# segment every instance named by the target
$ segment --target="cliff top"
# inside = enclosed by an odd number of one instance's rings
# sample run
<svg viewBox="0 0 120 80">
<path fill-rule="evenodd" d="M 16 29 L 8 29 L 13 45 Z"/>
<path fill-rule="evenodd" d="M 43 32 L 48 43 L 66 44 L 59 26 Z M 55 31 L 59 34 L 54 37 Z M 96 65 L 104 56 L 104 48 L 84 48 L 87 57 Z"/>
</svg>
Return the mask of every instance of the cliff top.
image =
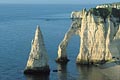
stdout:
<svg viewBox="0 0 120 80">
<path fill-rule="evenodd" d="M 120 15 L 120 9 L 114 8 L 92 8 L 88 11 L 94 14 L 96 16 L 101 16 L 103 18 L 107 18 L 109 16 L 118 17 L 119 19 Z"/>
<path fill-rule="evenodd" d="M 99 5 L 94 8 L 89 9 L 89 11 L 87 12 L 89 12 L 95 15 L 95 16 L 99 16 L 103 18 L 104 20 L 109 17 L 114 17 L 119 19 L 119 23 L 120 21 L 120 2 L 117 3 L 107 4 L 105 4 Z"/>
<path fill-rule="evenodd" d="M 108 7 L 120 9 L 120 2 L 116 2 L 116 3 L 105 4 L 101 4 L 95 7 L 98 8 L 107 8 Z"/>
<path fill-rule="evenodd" d="M 75 11 L 71 13 L 71 17 L 73 20 L 78 18 L 82 18 L 84 14 L 86 17 L 89 13 L 91 16 L 91 14 L 98 17 L 95 18 L 98 18 L 100 17 L 105 20 L 103 21 L 106 21 L 106 18 L 109 18 L 113 20 L 114 22 L 114 18 L 116 18 L 115 21 L 119 23 L 120 23 L 120 2 L 117 3 L 107 4 L 105 4 L 99 5 L 94 8 L 92 8 L 88 10 L 84 9 L 81 11 Z"/>
</svg>

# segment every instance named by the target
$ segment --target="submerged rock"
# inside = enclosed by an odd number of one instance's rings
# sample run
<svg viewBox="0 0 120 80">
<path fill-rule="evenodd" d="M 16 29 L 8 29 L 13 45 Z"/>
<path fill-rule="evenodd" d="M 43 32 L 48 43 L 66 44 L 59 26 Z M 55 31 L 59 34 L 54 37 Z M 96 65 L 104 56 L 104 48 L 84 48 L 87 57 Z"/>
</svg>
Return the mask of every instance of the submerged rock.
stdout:
<svg viewBox="0 0 120 80">
<path fill-rule="evenodd" d="M 25 74 L 49 74 L 50 71 L 48 63 L 48 59 L 47 52 L 45 48 L 44 42 L 42 34 L 40 30 L 40 28 L 38 25 L 36 30 L 34 39 L 32 40 L 32 44 L 30 45 L 32 45 L 29 57 L 26 67 L 24 71 Z"/>
<path fill-rule="evenodd" d="M 72 24 L 70 28 L 66 33 L 63 39 L 58 47 L 58 56 L 57 61 L 61 61 L 63 62 L 67 60 L 67 55 L 66 48 L 68 44 L 68 42 L 73 35 L 77 35 L 79 36 L 81 40 L 80 41 L 80 46 L 79 53 L 77 57 L 76 62 L 80 64 L 90 64 L 99 63 L 104 61 L 105 62 L 111 60 L 113 56 L 116 57 L 120 58 L 120 46 L 119 48 L 120 42 L 120 19 L 119 15 L 120 13 L 120 9 L 114 8 L 109 9 L 107 8 L 102 8 L 96 7 L 98 8 L 94 8 L 87 11 L 86 9 L 81 10 L 83 11 L 78 11 L 72 12 L 71 16 L 72 20 Z"/>
</svg>

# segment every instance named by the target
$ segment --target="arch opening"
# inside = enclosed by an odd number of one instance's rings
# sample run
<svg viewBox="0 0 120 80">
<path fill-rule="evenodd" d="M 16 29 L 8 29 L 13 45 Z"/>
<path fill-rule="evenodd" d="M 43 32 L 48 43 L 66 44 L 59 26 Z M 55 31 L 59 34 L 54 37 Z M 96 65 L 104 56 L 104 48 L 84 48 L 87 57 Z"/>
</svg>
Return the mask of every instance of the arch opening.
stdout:
<svg viewBox="0 0 120 80">
<path fill-rule="evenodd" d="M 69 61 L 75 62 L 77 57 L 79 53 L 80 45 L 80 37 L 77 35 L 73 35 L 68 42 L 68 46 L 67 44 L 66 48 L 67 46 L 66 51 L 68 58 L 69 59 L 71 60 Z"/>
</svg>

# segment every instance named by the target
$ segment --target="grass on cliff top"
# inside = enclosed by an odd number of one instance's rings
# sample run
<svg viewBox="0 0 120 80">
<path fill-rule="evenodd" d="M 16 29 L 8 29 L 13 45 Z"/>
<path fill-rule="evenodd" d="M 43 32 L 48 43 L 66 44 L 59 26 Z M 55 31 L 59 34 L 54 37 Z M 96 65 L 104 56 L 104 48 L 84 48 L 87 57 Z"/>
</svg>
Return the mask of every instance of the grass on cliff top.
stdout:
<svg viewBox="0 0 120 80">
<path fill-rule="evenodd" d="M 120 9 L 112 8 L 92 8 L 88 11 L 91 12 L 93 14 L 97 16 L 101 16 L 104 20 L 108 17 L 112 16 L 118 18 L 119 18 L 120 21 Z"/>
</svg>

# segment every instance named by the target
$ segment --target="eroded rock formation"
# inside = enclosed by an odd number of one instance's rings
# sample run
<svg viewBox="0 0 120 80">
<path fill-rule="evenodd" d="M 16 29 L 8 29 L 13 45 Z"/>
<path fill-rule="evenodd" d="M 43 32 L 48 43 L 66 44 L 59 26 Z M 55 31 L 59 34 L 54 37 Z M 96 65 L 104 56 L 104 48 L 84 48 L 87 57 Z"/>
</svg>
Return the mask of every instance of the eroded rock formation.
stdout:
<svg viewBox="0 0 120 80">
<path fill-rule="evenodd" d="M 43 37 L 41 31 L 40 32 L 40 28 L 38 25 L 36 30 L 34 39 L 32 40 L 32 44 L 30 45 L 32 45 L 29 57 L 26 67 L 24 73 L 27 74 L 45 74 L 43 73 L 47 74 L 45 73 L 49 74 L 50 71 L 48 63 L 48 58 L 44 43 Z"/>
<path fill-rule="evenodd" d="M 78 11 L 72 12 L 71 16 L 72 20 L 72 24 L 70 28 L 66 33 L 64 38 L 58 47 L 58 56 L 57 61 L 60 62 L 64 62 L 68 61 L 66 49 L 69 40 L 74 34 L 79 35 L 81 40 L 80 41 L 81 44 L 80 45 L 79 53 L 77 57 L 76 62 L 82 64 L 89 64 L 102 62 L 107 61 L 112 59 L 112 57 L 118 57 L 120 58 L 120 23 L 120 10 L 116 8 L 102 8 L 96 7 L 98 8 L 93 8 L 87 11 L 88 10 L 84 9 L 82 11 L 76 12 Z"/>
</svg>

